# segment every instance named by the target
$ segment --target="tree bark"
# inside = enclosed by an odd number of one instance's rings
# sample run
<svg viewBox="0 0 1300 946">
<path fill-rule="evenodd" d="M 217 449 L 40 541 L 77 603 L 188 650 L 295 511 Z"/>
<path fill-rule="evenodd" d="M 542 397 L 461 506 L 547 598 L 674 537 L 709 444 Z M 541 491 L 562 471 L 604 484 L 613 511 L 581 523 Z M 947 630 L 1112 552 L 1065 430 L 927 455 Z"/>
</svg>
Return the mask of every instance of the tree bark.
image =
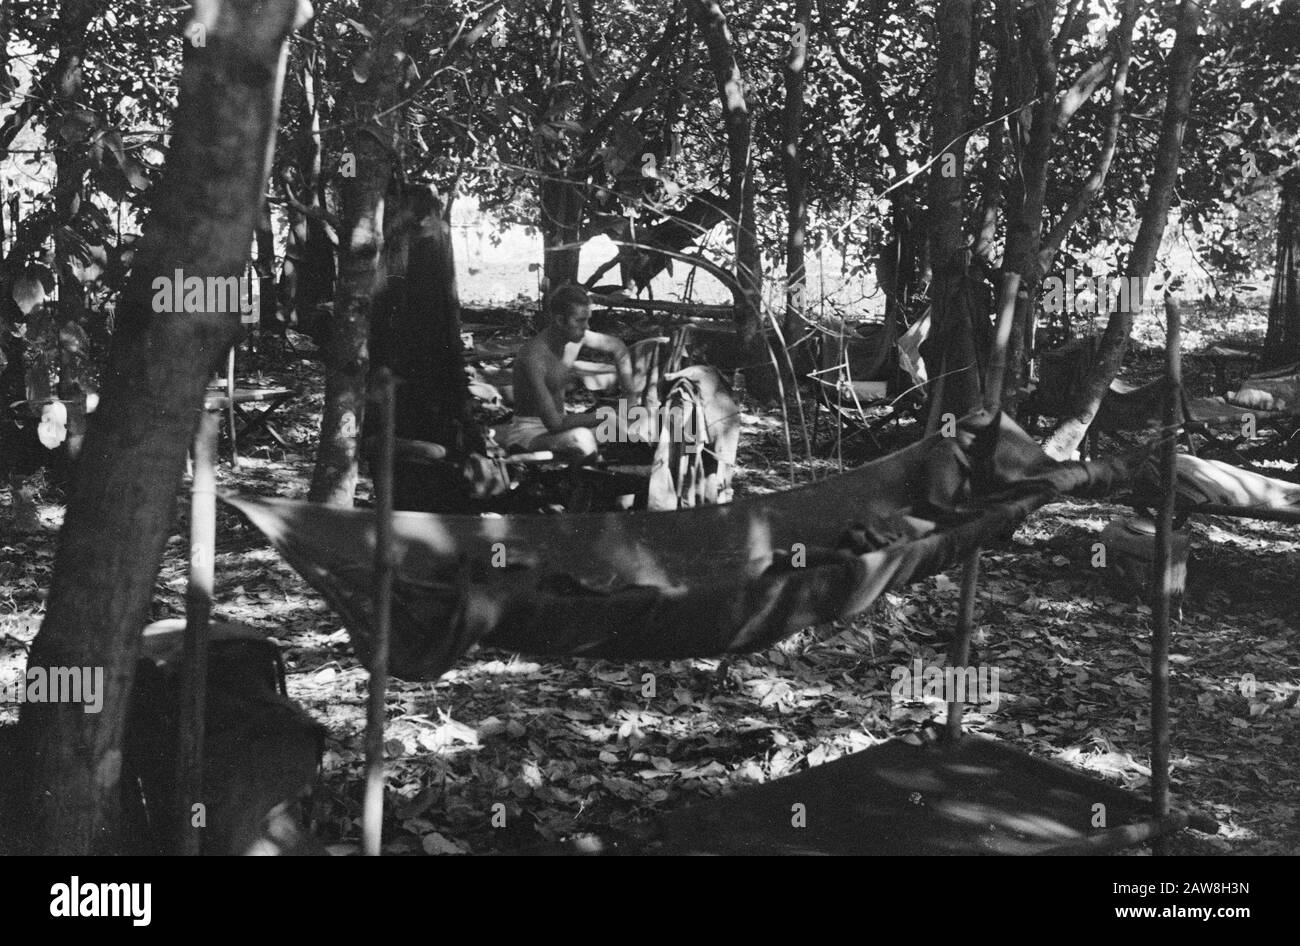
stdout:
<svg viewBox="0 0 1300 946">
<path fill-rule="evenodd" d="M 582 240 L 581 228 L 585 213 L 585 198 L 582 186 L 565 178 L 570 172 L 558 163 L 550 162 L 545 165 L 545 174 L 540 187 L 541 222 L 544 253 L 543 262 L 544 290 L 547 295 L 566 283 L 577 283 Z"/>
<path fill-rule="evenodd" d="M 332 300 L 336 271 L 336 236 L 322 217 L 327 208 L 322 171 L 321 127 L 323 114 L 317 86 L 321 52 L 311 47 L 304 47 L 299 73 L 302 97 L 298 104 L 301 133 L 297 148 L 298 200 L 308 211 L 303 212 L 291 206 L 289 210 L 290 229 L 282 275 L 281 308 L 286 312 L 292 311 L 299 330 L 320 340 L 324 339 L 324 307 Z"/>
<path fill-rule="evenodd" d="M 386 280 L 373 328 L 374 348 L 373 367 L 389 367 L 397 377 L 395 434 L 398 439 L 433 442 L 447 447 L 453 457 L 486 452 L 482 436 L 474 417 L 461 350 L 460 317 L 450 225 L 438 196 L 427 184 L 403 188 L 388 204 L 395 209 L 393 226 L 387 227 Z M 453 464 L 434 465 L 398 460 L 394 473 L 395 508 L 439 512 L 464 511 L 470 500 L 469 483 Z"/>
<path fill-rule="evenodd" d="M 108 367 L 59 540 L 48 611 L 29 658 L 29 667 L 103 667 L 103 706 L 96 715 L 73 703 L 24 703 L 20 730 L 33 757 L 27 786 L 37 849 L 47 853 L 84 854 L 115 850 L 123 729 L 140 636 L 174 511 L 176 492 L 208 380 L 239 331 L 238 314 L 153 312 L 153 280 L 179 271 L 199 277 L 239 276 L 247 256 L 270 163 L 286 38 L 293 26 L 297 4 L 291 0 L 228 0 L 214 5 L 203 48 L 186 47 L 174 136 L 133 269 L 123 293 Z"/>
<path fill-rule="evenodd" d="M 937 16 L 938 42 L 938 70 L 932 117 L 933 153 L 940 157 L 931 168 L 929 190 L 929 220 L 932 276 L 931 281 L 932 331 L 922 353 L 932 367 L 931 377 L 938 377 L 931 394 L 931 426 L 946 412 L 959 417 L 980 403 L 981 387 L 972 319 L 988 316 L 974 311 L 964 301 L 967 269 L 964 258 L 964 160 L 973 90 L 971 81 L 970 58 L 973 11 L 972 0 L 942 0 Z"/>
<path fill-rule="evenodd" d="M 1269 366 L 1276 366 L 1300 359 L 1300 279 L 1298 273 L 1300 250 L 1300 173 L 1293 171 L 1283 177 L 1277 228 L 1277 247 L 1274 280 L 1271 296 L 1263 362 Z"/>
<path fill-rule="evenodd" d="M 1032 90 L 1037 99 L 1033 107 L 1022 111 L 1020 127 L 1029 124 L 1028 136 L 1021 149 L 1019 164 L 1020 173 L 1012 177 L 1011 197 L 1008 203 L 1007 234 L 1001 277 L 1005 283 L 1011 273 L 1020 276 L 1011 333 L 1009 337 L 1002 397 L 1002 405 L 1013 414 L 1021 391 L 1035 308 L 1034 304 L 1041 275 L 1035 268 L 1042 230 L 1042 217 L 1054 132 L 1056 104 L 1057 64 L 1053 49 L 1051 28 L 1056 7 L 1055 0 L 1048 0 L 1044 5 L 1025 8 L 1020 17 L 1021 63 L 1029 62 L 1033 79 Z"/>
<path fill-rule="evenodd" d="M 1076 19 L 1069 14 L 1054 42 L 1050 34 L 1052 10 L 1027 9 L 1021 24 L 1025 57 L 1034 64 L 1034 93 L 1039 100 L 1030 113 L 1028 140 L 1020 159 L 1021 174 L 1013 181 L 1006 250 L 1003 266 L 1004 281 L 1011 273 L 1020 277 L 1005 372 L 1003 407 L 1013 413 L 1023 393 L 1028 356 L 1033 344 L 1040 284 L 1066 236 L 1101 188 L 1114 155 L 1119 125 L 1122 118 L 1133 30 L 1137 13 L 1135 0 L 1127 0 L 1115 42 L 1066 89 L 1057 94 L 1057 51 L 1065 46 L 1065 36 Z M 1095 169 L 1044 240 L 1042 218 L 1053 145 L 1079 109 L 1097 91 L 1107 74 L 1113 72 L 1110 115 Z"/>
<path fill-rule="evenodd" d="M 341 224 L 338 280 L 325 348 L 326 386 L 320 440 L 308 499 L 332 505 L 352 505 L 359 472 L 359 442 L 364 423 L 370 358 L 369 341 L 371 312 L 383 281 L 385 199 L 393 177 L 397 143 L 398 113 L 392 109 L 398 99 L 399 81 L 393 65 L 401 31 L 392 29 L 393 6 L 387 5 L 376 12 L 380 38 L 371 52 L 372 69 L 362 83 L 354 72 L 343 88 L 338 112 L 346 127 L 344 158 L 355 158 L 355 176 L 344 174 L 341 186 Z"/>
<path fill-rule="evenodd" d="M 254 271 L 259 282 L 259 327 L 278 332 L 280 329 L 275 287 L 275 245 L 272 218 L 269 202 L 263 199 L 255 234 L 256 253 L 254 263 Z"/>
<path fill-rule="evenodd" d="M 1201 0 L 1181 0 L 1174 45 L 1167 64 L 1167 98 L 1155 158 L 1155 166 L 1138 233 L 1125 268 L 1126 278 L 1145 281 L 1150 277 L 1165 229 L 1177 176 L 1182 143 L 1188 119 L 1193 84 L 1201 49 L 1197 34 L 1203 15 Z M 1043 447 L 1049 455 L 1061 459 L 1073 456 L 1093 420 L 1108 389 L 1122 365 L 1135 315 L 1141 311 L 1144 291 L 1111 313 L 1094 361 L 1083 382 L 1070 396 L 1067 411 Z"/>
<path fill-rule="evenodd" d="M 811 360 L 805 337 L 809 335 L 806 322 L 807 305 L 805 251 L 808 208 L 805 177 L 800 146 L 802 131 L 807 52 L 811 20 L 812 0 L 796 0 L 794 22 L 785 69 L 785 102 L 782 127 L 782 160 L 787 191 L 786 308 L 783 330 L 786 344 L 790 347 L 797 368 Z"/>
<path fill-rule="evenodd" d="M 726 16 L 718 0 L 690 0 L 691 12 L 707 48 L 722 107 L 728 151 L 728 211 L 732 218 L 737 286 L 733 291 L 736 310 L 736 323 L 743 347 L 749 351 L 761 337 L 761 255 L 754 227 L 753 190 L 753 170 L 750 155 L 752 132 L 750 111 L 746 100 L 744 78 L 736 59 Z"/>
<path fill-rule="evenodd" d="M 1107 123 L 1103 133 L 1102 148 L 1091 173 L 1072 198 L 1066 210 L 1050 230 L 1039 251 L 1038 268 L 1040 274 L 1048 271 L 1069 232 L 1086 211 L 1103 187 L 1117 149 L 1118 134 L 1123 119 L 1127 90 L 1127 77 L 1131 61 L 1132 39 L 1137 17 L 1137 0 L 1125 0 L 1118 36 Z"/>
<path fill-rule="evenodd" d="M 1002 122 L 996 122 L 988 128 L 988 141 L 984 155 L 983 179 L 973 238 L 973 257 L 987 267 L 992 267 L 994 246 L 997 234 L 999 215 L 1006 200 L 1002 174 L 1006 145 L 1006 134 Z M 1002 13 L 1006 3 L 999 3 L 999 21 L 993 31 L 996 37 L 997 62 L 992 75 L 990 95 L 990 119 L 1000 116 L 1006 110 L 1011 38 L 1006 18 Z"/>
</svg>

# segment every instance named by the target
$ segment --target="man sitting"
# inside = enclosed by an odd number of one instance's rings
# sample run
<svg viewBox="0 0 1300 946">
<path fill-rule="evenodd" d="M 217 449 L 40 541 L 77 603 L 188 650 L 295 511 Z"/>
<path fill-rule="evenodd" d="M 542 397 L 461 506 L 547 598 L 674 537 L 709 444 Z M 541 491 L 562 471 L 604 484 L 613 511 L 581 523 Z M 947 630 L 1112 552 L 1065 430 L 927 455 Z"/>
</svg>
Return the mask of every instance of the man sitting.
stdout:
<svg viewBox="0 0 1300 946">
<path fill-rule="evenodd" d="M 567 284 L 555 291 L 548 301 L 549 320 L 546 326 L 520 348 L 514 366 L 515 418 L 495 429 L 497 442 L 510 452 L 550 450 L 567 460 L 585 460 L 598 454 L 598 440 L 592 430 L 607 422 L 603 412 L 565 413 L 564 394 L 574 375 L 574 363 L 584 347 L 613 357 L 620 391 L 625 397 L 634 394 L 632 357 L 624 343 L 615 337 L 589 330 L 591 300 L 583 288 Z"/>
</svg>

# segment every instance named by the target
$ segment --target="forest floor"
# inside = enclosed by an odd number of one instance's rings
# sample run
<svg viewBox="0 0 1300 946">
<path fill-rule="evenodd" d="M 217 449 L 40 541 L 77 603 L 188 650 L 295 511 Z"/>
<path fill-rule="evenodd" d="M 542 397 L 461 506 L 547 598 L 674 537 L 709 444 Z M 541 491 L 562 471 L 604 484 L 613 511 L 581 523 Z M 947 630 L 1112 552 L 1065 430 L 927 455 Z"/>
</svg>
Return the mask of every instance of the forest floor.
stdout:
<svg viewBox="0 0 1300 946">
<path fill-rule="evenodd" d="M 388 698 L 386 852 L 479 853 L 519 851 L 575 835 L 619 828 L 747 784 L 764 782 L 830 761 L 944 717 L 942 704 L 892 701 L 890 670 L 914 660 L 943 663 L 958 596 L 956 573 L 929 578 L 882 601 L 851 623 L 806 631 L 765 652 L 728 659 L 625 664 L 575 659 L 535 660 L 479 649 L 434 684 L 393 681 Z M 1171 842 L 1174 853 L 1300 854 L 1300 595 L 1300 542 L 1293 526 L 1200 516 L 1192 521 L 1189 589 L 1172 651 L 1173 802 L 1213 815 L 1223 826 L 1216 837 L 1185 830 Z M 1090 546 L 1107 521 L 1128 511 L 1107 504 L 1064 502 L 1033 513 L 1008 546 L 984 553 L 973 661 L 999 666 L 1001 698 L 995 710 L 967 714 L 969 728 L 1140 792 L 1149 788 L 1149 611 L 1137 592 L 1089 566 Z M 357 850 L 367 677 L 338 618 L 239 516 L 222 507 L 218 523 L 216 617 L 262 628 L 284 645 L 291 695 L 329 730 L 323 778 L 313 805 L 317 833 L 338 854 Z M 16 679 L 41 618 L 62 508 L 52 487 L 39 496 L 37 527 L 17 531 L 10 491 L 0 491 L 0 680 Z M 301 351 L 265 360 L 267 378 L 302 387 L 284 428 L 293 450 L 255 446 L 236 472 L 224 461 L 217 472 L 220 488 L 266 495 L 304 496 L 323 397 L 321 365 Z M 746 410 L 736 494 L 759 494 L 788 486 L 789 472 L 779 413 Z M 184 614 L 186 527 L 183 497 L 153 602 L 155 619 Z M 1193 395 L 1210 394 L 1211 372 L 1191 343 L 1185 367 Z M 1159 370 L 1160 352 L 1135 351 L 1125 376 L 1143 381 Z M 797 463 L 799 482 L 835 471 L 832 460 Z M 1279 457 L 1266 464 L 1269 475 L 1299 480 L 1294 463 Z M 1187 327 L 1208 337 L 1219 316 L 1192 312 Z M 844 450 L 851 463 L 868 459 L 861 436 Z M 497 802 L 505 804 L 506 827 L 491 827 L 489 813 Z M 656 675 L 657 697 L 640 696 L 645 673 Z M 1241 341 L 1257 335 L 1258 319 L 1245 319 Z M 0 724 L 16 719 L 16 707 L 0 705 Z"/>
</svg>

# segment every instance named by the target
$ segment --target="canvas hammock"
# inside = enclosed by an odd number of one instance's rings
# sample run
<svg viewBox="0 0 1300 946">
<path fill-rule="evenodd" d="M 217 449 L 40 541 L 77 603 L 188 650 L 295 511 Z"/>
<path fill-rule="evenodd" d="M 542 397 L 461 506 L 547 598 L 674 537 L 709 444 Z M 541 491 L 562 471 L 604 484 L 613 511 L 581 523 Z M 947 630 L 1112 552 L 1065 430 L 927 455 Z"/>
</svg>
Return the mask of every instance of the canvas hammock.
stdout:
<svg viewBox="0 0 1300 946">
<path fill-rule="evenodd" d="M 1063 494 L 1107 495 L 1131 479 L 1138 462 L 1133 456 L 1061 464 L 1049 459 L 1026 433 L 1003 415 L 975 413 L 962 421 L 955 437 L 934 436 L 848 473 L 783 493 L 679 511 L 488 517 L 400 512 L 394 518 L 396 569 L 389 670 L 405 679 L 435 679 L 476 643 L 532 654 L 622 659 L 668 659 L 760 650 L 806 627 L 860 613 L 885 591 L 942 570 L 976 547 L 1008 535 L 1028 513 Z M 372 637 L 375 522 L 373 512 L 278 499 L 226 496 L 222 499 L 242 512 L 341 615 L 362 660 L 369 664 Z"/>
<path fill-rule="evenodd" d="M 1176 457 L 1176 507 L 1180 513 L 1204 513 L 1251 518 L 1300 521 L 1300 484 L 1273 478 L 1219 461 L 1181 454 Z M 1135 478 L 1131 499 L 1135 505 L 1153 508 L 1159 503 L 1160 485 L 1153 468 L 1143 467 Z"/>
</svg>

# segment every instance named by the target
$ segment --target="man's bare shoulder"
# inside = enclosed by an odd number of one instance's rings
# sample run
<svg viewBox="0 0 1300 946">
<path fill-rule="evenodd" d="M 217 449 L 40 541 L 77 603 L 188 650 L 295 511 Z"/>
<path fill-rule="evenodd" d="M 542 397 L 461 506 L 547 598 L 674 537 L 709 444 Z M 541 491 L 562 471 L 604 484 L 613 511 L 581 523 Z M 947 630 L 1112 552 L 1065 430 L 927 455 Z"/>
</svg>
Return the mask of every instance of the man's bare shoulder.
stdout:
<svg viewBox="0 0 1300 946">
<path fill-rule="evenodd" d="M 540 333 L 527 339 L 518 350 L 516 357 L 521 360 L 532 362 L 546 363 L 553 360 L 553 356 Z"/>
</svg>

